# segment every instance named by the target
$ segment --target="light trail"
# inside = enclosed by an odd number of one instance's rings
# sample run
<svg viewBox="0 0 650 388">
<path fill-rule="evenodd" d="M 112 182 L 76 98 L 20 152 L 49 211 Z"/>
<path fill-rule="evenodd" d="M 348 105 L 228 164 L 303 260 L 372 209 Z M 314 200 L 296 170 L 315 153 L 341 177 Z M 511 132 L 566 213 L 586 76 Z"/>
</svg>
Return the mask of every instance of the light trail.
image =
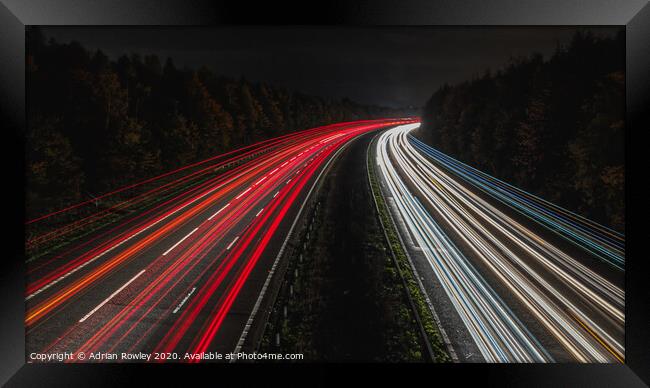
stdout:
<svg viewBox="0 0 650 388">
<path fill-rule="evenodd" d="M 202 176 L 200 183 L 167 175 L 162 186 L 174 181 L 174 194 L 150 207 L 64 249 L 57 260 L 47 257 L 34 260 L 28 281 L 26 322 L 27 338 L 49 338 L 35 350 L 91 352 L 132 351 L 202 351 L 217 349 L 225 352 L 234 349 L 244 324 L 240 310 L 252 309 L 262 285 L 257 278 L 250 284 L 249 276 L 256 271 L 265 272 L 270 264 L 265 258 L 271 241 L 282 238 L 287 228 L 285 217 L 300 206 L 308 184 L 339 149 L 359 135 L 414 120 L 390 119 L 335 124 L 301 132 L 265 143 L 269 148 L 256 147 L 242 159 L 233 155 L 228 169 L 215 175 L 212 162 L 200 166 L 196 176 Z M 109 300 L 113 297 L 102 286 L 108 280 L 115 282 L 134 269 L 141 271 L 139 281 L 127 284 L 132 297 L 128 304 L 106 308 L 103 303 L 92 310 L 93 319 L 78 319 L 94 306 L 93 300 Z M 148 191 L 147 198 L 163 193 L 155 188 Z M 238 306 L 238 313 L 231 316 L 232 306 Z M 243 289 L 249 290 L 243 298 L 239 295 Z M 226 331 L 222 329 L 226 320 L 230 322 Z"/>
<path fill-rule="evenodd" d="M 377 163 L 387 187 L 387 192 L 392 196 L 403 219 L 480 350 L 487 361 L 550 361 L 550 357 L 488 284 L 488 280 L 479 274 L 487 271 L 490 277 L 505 287 L 531 315 L 575 360 L 583 362 L 600 362 L 623 361 L 624 355 L 622 336 L 624 321 L 624 292 L 609 281 L 484 200 L 458 182 L 457 174 L 464 178 L 466 170 L 444 170 L 437 165 L 440 158 L 445 166 L 452 162 L 408 136 L 420 124 L 410 124 L 391 129 L 382 134 L 377 143 Z M 605 228 L 585 229 L 593 223 L 572 216 L 551 206 L 549 212 L 542 208 L 543 200 L 534 200 L 534 211 L 549 217 L 557 214 L 557 224 L 569 225 L 566 220 L 580 221 L 582 238 L 606 232 Z M 517 194 L 516 202 L 521 199 L 521 193 L 510 186 L 508 192 Z M 525 204 L 517 202 L 522 210 Z M 599 258 L 596 251 L 589 251 Z M 467 178 L 468 183 L 477 183 Z"/>
<path fill-rule="evenodd" d="M 531 194 L 458 161 L 425 144 L 409 134 L 409 139 L 416 148 L 433 159 L 436 163 L 489 195 L 536 222 L 604 261 L 622 270 L 625 262 L 624 251 L 625 238 L 623 234 L 603 226 Z"/>
</svg>

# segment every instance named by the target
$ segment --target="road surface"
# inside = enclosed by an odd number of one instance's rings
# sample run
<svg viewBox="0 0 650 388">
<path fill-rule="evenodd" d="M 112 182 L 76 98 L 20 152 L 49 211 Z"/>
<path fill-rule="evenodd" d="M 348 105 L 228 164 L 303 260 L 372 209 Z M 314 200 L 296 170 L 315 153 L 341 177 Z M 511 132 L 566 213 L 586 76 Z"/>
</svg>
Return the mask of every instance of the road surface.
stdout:
<svg viewBox="0 0 650 388">
<path fill-rule="evenodd" d="M 591 362 L 624 362 L 624 293 L 619 284 L 624 266 L 624 236 L 601 226 L 469 167 L 420 142 L 409 134 L 420 123 L 412 123 L 384 131 L 376 143 L 376 162 L 383 181 L 383 192 L 394 202 L 395 218 L 403 220 L 402 236 L 421 252 L 419 259 L 427 264 L 485 362 L 541 362 L 564 361 Z"/>
<path fill-rule="evenodd" d="M 351 140 L 365 133 L 405 122 L 398 120 L 376 120 L 330 125 L 263 142 L 235 154 L 196 166 L 175 180 L 160 178 L 161 184 L 107 209 L 103 208 L 30 238 L 26 244 L 29 252 L 46 251 L 29 260 L 25 318 L 28 362 L 31 353 L 52 354 L 67 352 L 86 355 L 83 360 L 76 356 L 69 361 L 174 361 L 199 362 L 206 352 L 233 352 L 241 336 L 289 226 L 318 174 L 338 150 Z M 91 200 L 30 221 L 29 224 L 47 223 L 70 212 L 94 205 Z M 91 228 L 96 223 L 129 208 L 142 210 L 95 230 Z M 66 236 L 74 236 L 74 244 L 66 244 Z M 133 359 L 124 359 L 121 353 L 125 353 Z M 151 205 L 137 208 L 145 202 Z M 100 359 L 88 359 L 91 354 Z"/>
</svg>

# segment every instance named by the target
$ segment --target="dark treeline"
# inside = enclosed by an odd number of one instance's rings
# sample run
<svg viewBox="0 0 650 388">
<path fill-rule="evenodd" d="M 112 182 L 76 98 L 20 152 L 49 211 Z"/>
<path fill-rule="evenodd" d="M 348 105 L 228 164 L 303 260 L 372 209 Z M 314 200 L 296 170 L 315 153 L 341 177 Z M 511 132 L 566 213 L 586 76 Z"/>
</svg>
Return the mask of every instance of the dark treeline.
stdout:
<svg viewBox="0 0 650 388">
<path fill-rule="evenodd" d="M 469 81 L 453 86 L 445 85 L 435 92 L 425 106 L 422 116 L 423 124 L 417 135 L 425 141 L 451 156 L 553 202 L 620 231 L 624 231 L 624 152 L 625 82 L 624 75 L 625 41 L 623 32 L 612 38 L 597 37 L 591 34 L 578 32 L 567 46 L 560 46 L 547 61 L 540 54 L 511 60 L 507 66 L 493 74 L 489 71 Z"/>
<path fill-rule="evenodd" d="M 51 40 L 47 42 L 39 29 L 33 28 L 27 33 L 27 82 L 28 94 L 27 157 L 27 212 L 30 217 L 97 195 L 130 182 L 216 155 L 243 145 L 298 130 L 341 121 L 396 116 L 399 111 L 375 106 L 365 106 L 346 99 L 338 100 L 311 96 L 264 84 L 219 76 L 205 66 L 199 69 L 178 69 L 170 58 L 163 62 L 156 56 L 125 55 L 113 61 L 99 50 L 91 52 L 76 42 L 61 44 Z"/>
</svg>

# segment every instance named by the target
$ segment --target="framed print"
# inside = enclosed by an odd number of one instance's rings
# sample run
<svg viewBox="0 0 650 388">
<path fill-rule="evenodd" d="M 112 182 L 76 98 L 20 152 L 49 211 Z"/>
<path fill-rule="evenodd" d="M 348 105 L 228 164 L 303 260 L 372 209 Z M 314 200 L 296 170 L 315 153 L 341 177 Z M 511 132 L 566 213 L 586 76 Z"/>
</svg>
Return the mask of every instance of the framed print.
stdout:
<svg viewBox="0 0 650 388">
<path fill-rule="evenodd" d="M 270 4 L 259 6 L 204 2 L 61 2 L 5 0 L 2 5 L 1 111 L 8 139 L 5 148 L 8 258 L 3 261 L 3 380 L 10 386 L 129 384 L 152 375 L 176 380 L 200 373 L 211 379 L 329 385 L 351 375 L 355 381 L 416 376 L 492 385 L 644 386 L 649 380 L 648 294 L 644 268 L 641 188 L 633 173 L 644 171 L 634 159 L 647 126 L 650 9 L 645 2 L 430 2 L 416 1 L 313 4 L 309 9 Z"/>
</svg>

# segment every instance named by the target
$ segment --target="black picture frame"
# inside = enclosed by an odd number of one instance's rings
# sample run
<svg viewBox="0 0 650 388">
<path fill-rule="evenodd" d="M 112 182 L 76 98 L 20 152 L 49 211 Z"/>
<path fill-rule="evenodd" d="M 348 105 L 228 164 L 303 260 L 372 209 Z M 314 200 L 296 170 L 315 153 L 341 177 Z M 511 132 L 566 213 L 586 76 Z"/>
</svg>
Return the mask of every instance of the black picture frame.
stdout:
<svg viewBox="0 0 650 388">
<path fill-rule="evenodd" d="M 418 384 L 428 377 L 442 384 L 473 382 L 487 385 L 562 386 L 644 386 L 650 382 L 650 292 L 647 286 L 647 260 L 642 253 L 645 234 L 642 179 L 635 179 L 632 174 L 644 175 L 643 163 L 633 164 L 632 155 L 642 155 L 643 142 L 639 137 L 650 128 L 647 112 L 650 105 L 650 6 L 646 0 L 619 1 L 615 0 L 503 0 L 429 1 L 423 0 L 342 2 L 338 1 L 281 5 L 276 2 L 257 4 L 199 1 L 114 0 L 101 2 L 77 0 L 0 0 L 0 126 L 5 133 L 0 150 L 3 160 L 5 223 L 5 254 L 0 263 L 0 382 L 9 386 L 32 386 L 121 385 L 162 377 L 170 381 L 183 381 L 188 375 L 205 377 L 216 384 L 224 377 L 259 383 L 297 383 L 303 385 L 328 385 L 390 378 Z M 434 365 L 280 365 L 228 365 L 214 364 L 197 366 L 175 365 L 45 365 L 25 364 L 24 335 L 24 198 L 25 54 L 25 25 L 221 25 L 236 25 L 451 25 L 485 26 L 508 25 L 609 25 L 626 26 L 626 101 L 627 107 L 626 166 L 626 223 L 627 257 L 625 289 L 626 293 L 626 361 L 624 365 L 603 364 L 497 365 L 474 364 Z"/>
</svg>

